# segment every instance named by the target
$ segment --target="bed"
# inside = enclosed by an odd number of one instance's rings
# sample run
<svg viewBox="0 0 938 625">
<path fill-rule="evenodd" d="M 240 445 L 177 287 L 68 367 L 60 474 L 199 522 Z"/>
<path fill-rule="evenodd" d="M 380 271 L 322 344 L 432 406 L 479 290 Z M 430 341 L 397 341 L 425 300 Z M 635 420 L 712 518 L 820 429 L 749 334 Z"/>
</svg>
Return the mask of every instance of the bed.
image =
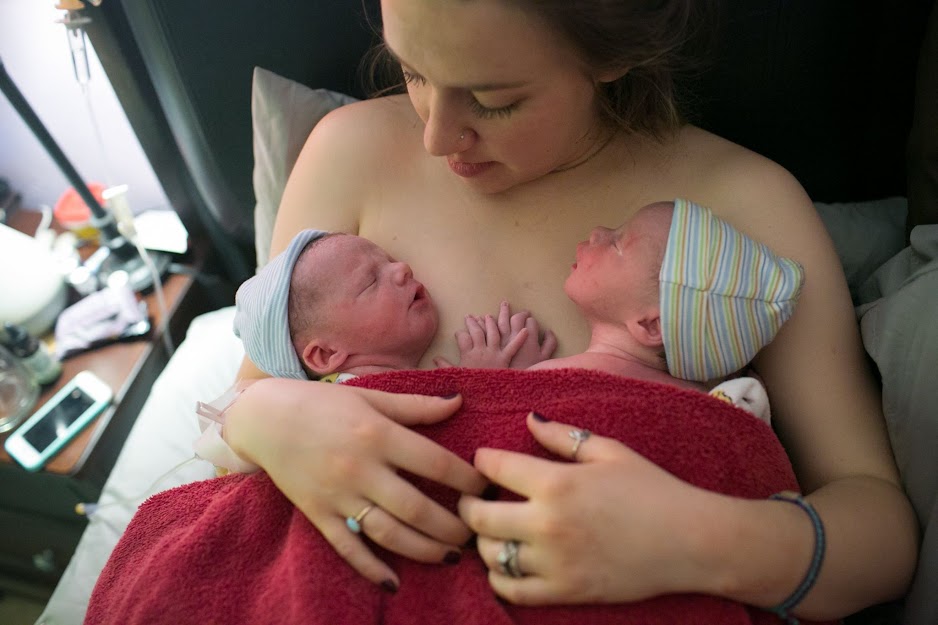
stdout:
<svg viewBox="0 0 938 625">
<path fill-rule="evenodd" d="M 695 79 L 697 123 L 777 160 L 795 174 L 815 201 L 843 261 L 868 353 L 882 380 L 885 411 L 892 445 L 923 530 L 922 561 L 907 600 L 850 619 L 852 623 L 893 622 L 921 625 L 938 623 L 938 473 L 932 451 L 938 447 L 938 322 L 938 201 L 938 14 L 930 0 L 901 3 L 820 3 L 809 1 L 727 1 L 711 65 Z M 264 261 L 280 192 L 305 137 L 323 113 L 365 93 L 357 82 L 358 61 L 374 38 L 378 2 L 194 3 L 179 0 L 114 2 L 88 8 L 93 42 L 163 187 L 192 233 L 212 251 L 212 267 L 234 287 Z M 231 331 L 233 308 L 225 307 L 197 318 L 149 396 L 102 493 L 100 510 L 91 520 L 40 621 L 50 625 L 80 623 L 94 583 L 109 554 L 152 482 L 192 456 L 192 441 L 199 435 L 193 405 L 220 394 L 233 381 L 243 350 Z M 213 476 L 212 466 L 198 460 L 178 468 L 149 492 Z"/>
</svg>

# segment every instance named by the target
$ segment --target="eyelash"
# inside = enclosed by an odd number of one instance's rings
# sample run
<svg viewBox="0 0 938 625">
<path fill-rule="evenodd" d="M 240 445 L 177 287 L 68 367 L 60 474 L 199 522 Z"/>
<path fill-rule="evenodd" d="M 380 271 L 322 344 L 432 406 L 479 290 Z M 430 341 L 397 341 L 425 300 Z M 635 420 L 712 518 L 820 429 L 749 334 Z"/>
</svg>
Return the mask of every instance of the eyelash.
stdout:
<svg viewBox="0 0 938 625">
<path fill-rule="evenodd" d="M 481 119 L 491 119 L 496 117 L 504 119 L 510 116 L 517 107 L 517 103 L 513 103 L 503 107 L 495 108 L 484 107 L 475 97 L 470 95 L 469 105 L 473 113 Z M 405 83 L 409 85 L 422 86 L 426 85 L 426 79 L 423 77 L 402 69 L 402 75 Z"/>
<path fill-rule="evenodd" d="M 489 108 L 484 106 L 473 97 L 470 99 L 470 108 L 480 119 L 489 119 L 497 117 L 502 119 L 507 118 L 512 114 L 517 106 L 516 102 L 503 107 L 495 108 Z"/>
</svg>

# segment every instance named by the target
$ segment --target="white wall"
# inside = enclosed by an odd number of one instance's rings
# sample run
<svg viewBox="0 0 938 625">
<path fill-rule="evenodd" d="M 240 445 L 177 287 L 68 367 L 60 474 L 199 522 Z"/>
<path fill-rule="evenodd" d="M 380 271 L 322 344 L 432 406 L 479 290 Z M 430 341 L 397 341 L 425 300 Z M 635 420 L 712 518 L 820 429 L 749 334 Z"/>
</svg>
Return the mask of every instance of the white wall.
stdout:
<svg viewBox="0 0 938 625">
<path fill-rule="evenodd" d="M 126 118 L 92 47 L 88 44 L 91 81 L 87 85 L 88 97 L 101 134 L 105 155 L 100 149 L 83 92 L 74 75 L 64 25 L 55 22 L 66 13 L 55 8 L 56 0 L 0 0 L 0 55 L 9 75 L 83 179 L 108 185 L 127 184 L 129 200 L 134 213 L 150 208 L 166 208 L 169 204 Z M 4 96 L 0 95 L 0 176 L 24 196 L 22 206 L 33 209 L 43 204 L 52 206 L 70 184 L 25 125 Z"/>
</svg>

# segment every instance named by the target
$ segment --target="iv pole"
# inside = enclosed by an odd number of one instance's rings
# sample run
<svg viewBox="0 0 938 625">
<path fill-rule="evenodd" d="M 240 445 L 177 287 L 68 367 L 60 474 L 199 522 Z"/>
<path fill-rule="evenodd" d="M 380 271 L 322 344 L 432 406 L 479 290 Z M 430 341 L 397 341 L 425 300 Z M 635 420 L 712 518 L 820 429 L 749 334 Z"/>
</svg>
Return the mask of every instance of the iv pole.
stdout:
<svg viewBox="0 0 938 625">
<path fill-rule="evenodd" d="M 101 206 L 41 121 L 8 74 L 0 57 L 0 89 L 16 111 L 90 209 L 92 213 L 92 223 L 101 233 L 102 246 L 94 256 L 96 267 L 88 267 L 96 273 L 101 284 L 105 284 L 109 275 L 119 271 L 126 272 L 131 287 L 136 291 L 143 291 L 153 286 L 153 279 L 144 261 L 130 241 L 120 234 L 113 216 Z M 171 259 L 168 255 L 153 252 L 149 255 L 161 276 L 168 268 Z"/>
</svg>

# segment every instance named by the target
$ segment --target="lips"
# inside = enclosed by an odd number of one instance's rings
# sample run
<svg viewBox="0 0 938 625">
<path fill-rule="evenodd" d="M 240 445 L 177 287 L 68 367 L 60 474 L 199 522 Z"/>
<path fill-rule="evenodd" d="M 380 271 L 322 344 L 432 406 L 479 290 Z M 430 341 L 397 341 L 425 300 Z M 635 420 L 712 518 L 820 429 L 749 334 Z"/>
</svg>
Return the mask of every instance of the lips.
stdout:
<svg viewBox="0 0 938 625">
<path fill-rule="evenodd" d="M 493 161 L 475 163 L 456 161 L 450 158 L 448 164 L 452 171 L 461 177 L 470 178 L 480 175 L 486 171 L 494 165 Z"/>
<path fill-rule="evenodd" d="M 415 291 L 411 305 L 427 300 L 429 296 L 427 290 L 421 283 L 417 282 Z"/>
</svg>

